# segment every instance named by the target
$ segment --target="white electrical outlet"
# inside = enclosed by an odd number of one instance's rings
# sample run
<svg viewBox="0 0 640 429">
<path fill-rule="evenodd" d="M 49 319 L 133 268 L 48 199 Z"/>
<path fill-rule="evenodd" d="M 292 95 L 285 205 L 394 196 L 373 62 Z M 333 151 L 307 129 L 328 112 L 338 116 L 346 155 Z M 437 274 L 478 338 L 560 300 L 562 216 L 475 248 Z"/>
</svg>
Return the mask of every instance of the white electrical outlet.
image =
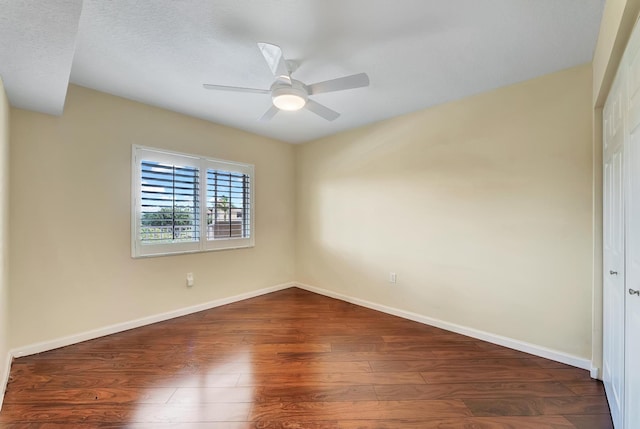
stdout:
<svg viewBox="0 0 640 429">
<path fill-rule="evenodd" d="M 389 275 L 389 282 L 392 283 L 396 283 L 397 281 L 397 274 L 394 272 L 390 272 Z"/>
<path fill-rule="evenodd" d="M 187 273 L 186 279 L 186 283 L 187 287 L 191 287 L 194 286 L 194 278 L 193 273 Z"/>
</svg>

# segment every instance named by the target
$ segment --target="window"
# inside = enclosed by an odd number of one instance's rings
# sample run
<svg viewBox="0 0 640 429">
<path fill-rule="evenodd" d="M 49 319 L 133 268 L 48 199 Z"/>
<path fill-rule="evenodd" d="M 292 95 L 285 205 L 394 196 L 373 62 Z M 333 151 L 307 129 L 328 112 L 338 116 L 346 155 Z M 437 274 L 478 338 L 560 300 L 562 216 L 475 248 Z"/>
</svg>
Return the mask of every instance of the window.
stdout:
<svg viewBox="0 0 640 429">
<path fill-rule="evenodd" d="M 132 240 L 132 257 L 138 257 L 248 247 L 254 246 L 253 227 L 253 165 L 210 159 L 192 155 L 182 154 L 133 145 Z"/>
</svg>

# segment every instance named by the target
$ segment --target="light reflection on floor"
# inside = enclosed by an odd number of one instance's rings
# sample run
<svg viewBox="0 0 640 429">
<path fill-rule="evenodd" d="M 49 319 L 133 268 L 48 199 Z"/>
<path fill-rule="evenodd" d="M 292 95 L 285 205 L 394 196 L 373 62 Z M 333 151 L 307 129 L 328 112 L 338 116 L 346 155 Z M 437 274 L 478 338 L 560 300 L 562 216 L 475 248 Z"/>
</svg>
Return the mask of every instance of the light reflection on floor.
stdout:
<svg viewBox="0 0 640 429">
<path fill-rule="evenodd" d="M 146 403 L 139 402 L 135 412 L 130 421 L 132 423 L 213 422 L 240 422 L 248 420 L 255 395 L 255 387 L 237 387 L 240 376 L 252 378 L 253 366 L 251 347 L 247 346 L 233 353 L 226 353 L 214 356 L 198 356 L 197 348 L 188 350 L 184 359 L 197 362 L 196 373 L 177 373 L 169 380 L 162 381 L 146 390 L 144 396 L 153 397 L 159 388 L 166 391 L 168 383 L 174 386 L 171 396 L 163 403 Z"/>
</svg>

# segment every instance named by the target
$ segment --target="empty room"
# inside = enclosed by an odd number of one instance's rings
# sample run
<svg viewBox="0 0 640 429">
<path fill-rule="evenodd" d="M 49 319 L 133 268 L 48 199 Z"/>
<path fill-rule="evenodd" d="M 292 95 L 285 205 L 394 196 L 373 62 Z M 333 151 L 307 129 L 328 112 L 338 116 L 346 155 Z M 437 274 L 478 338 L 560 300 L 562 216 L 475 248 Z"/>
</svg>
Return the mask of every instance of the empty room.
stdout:
<svg viewBox="0 0 640 429">
<path fill-rule="evenodd" d="M 640 239 L 640 42 L 640 0 L 271 0 L 112 0 L 0 1 L 0 428 L 358 429 L 363 428 L 640 429 Z"/>
</svg>

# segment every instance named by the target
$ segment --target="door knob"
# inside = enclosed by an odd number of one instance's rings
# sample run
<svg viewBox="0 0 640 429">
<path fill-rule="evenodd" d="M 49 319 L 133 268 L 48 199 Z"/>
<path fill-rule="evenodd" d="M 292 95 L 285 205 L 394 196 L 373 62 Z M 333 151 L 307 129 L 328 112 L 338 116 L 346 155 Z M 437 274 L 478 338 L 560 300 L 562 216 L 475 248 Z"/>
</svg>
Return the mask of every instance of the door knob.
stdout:
<svg viewBox="0 0 640 429">
<path fill-rule="evenodd" d="M 630 295 L 636 295 L 640 297 L 640 290 L 636 290 L 630 289 L 628 291 Z"/>
<path fill-rule="evenodd" d="M 610 270 L 609 273 L 611 275 L 617 275 L 618 273 L 619 272 L 615 271 Z"/>
</svg>

